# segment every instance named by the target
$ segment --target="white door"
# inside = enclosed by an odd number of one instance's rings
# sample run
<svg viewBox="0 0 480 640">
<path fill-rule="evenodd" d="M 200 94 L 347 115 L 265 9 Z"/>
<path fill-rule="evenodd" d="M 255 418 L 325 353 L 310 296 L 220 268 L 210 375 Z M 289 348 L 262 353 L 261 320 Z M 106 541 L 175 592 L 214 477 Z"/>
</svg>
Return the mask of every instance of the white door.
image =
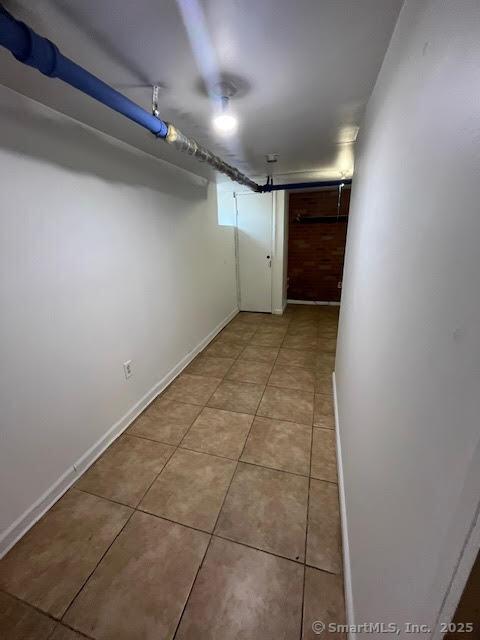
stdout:
<svg viewBox="0 0 480 640">
<path fill-rule="evenodd" d="M 240 307 L 241 311 L 272 312 L 271 299 L 272 229 L 273 197 L 272 193 L 266 194 L 236 194 L 236 201 L 237 252 Z"/>
</svg>

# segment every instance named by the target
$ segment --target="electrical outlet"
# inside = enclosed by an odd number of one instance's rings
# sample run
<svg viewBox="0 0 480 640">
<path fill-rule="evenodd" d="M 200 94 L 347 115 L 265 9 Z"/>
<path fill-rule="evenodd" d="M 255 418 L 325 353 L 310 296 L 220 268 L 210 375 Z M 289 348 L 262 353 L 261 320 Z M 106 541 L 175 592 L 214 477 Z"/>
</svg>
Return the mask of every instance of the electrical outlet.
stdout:
<svg viewBox="0 0 480 640">
<path fill-rule="evenodd" d="M 124 361 L 123 365 L 125 377 L 127 379 L 131 376 L 133 372 L 132 369 L 132 362 L 133 361 L 129 360 L 125 362 Z"/>
</svg>

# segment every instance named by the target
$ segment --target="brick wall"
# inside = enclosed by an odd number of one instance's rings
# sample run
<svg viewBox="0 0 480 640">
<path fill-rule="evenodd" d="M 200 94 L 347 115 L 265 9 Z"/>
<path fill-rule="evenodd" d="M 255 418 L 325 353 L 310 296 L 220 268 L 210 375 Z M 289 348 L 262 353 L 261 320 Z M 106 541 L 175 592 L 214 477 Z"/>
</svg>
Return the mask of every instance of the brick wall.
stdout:
<svg viewBox="0 0 480 640">
<path fill-rule="evenodd" d="M 327 223 L 298 223 L 297 217 L 327 216 L 336 218 L 337 212 L 338 188 L 328 190 L 290 193 L 289 198 L 288 282 L 288 298 L 302 300 L 339 301 L 341 292 L 338 285 L 342 278 L 347 226 L 347 221 Z M 340 215 L 348 215 L 350 196 L 350 188 L 343 188 L 340 206 Z"/>
</svg>

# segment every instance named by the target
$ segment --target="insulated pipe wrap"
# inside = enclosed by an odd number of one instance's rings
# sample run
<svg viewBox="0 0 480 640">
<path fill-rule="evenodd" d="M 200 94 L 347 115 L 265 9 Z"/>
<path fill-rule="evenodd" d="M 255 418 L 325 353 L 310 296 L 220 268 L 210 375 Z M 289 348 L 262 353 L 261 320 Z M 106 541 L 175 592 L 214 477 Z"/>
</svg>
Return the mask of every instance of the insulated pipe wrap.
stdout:
<svg viewBox="0 0 480 640">
<path fill-rule="evenodd" d="M 233 180 L 248 187 L 257 192 L 261 191 L 262 187 L 243 174 L 237 169 L 228 164 L 193 139 L 187 136 L 173 125 L 169 123 L 167 135 L 165 139 L 167 143 L 171 144 L 178 150 L 193 156 L 202 161 L 206 162 L 220 172 L 225 174 Z"/>
</svg>

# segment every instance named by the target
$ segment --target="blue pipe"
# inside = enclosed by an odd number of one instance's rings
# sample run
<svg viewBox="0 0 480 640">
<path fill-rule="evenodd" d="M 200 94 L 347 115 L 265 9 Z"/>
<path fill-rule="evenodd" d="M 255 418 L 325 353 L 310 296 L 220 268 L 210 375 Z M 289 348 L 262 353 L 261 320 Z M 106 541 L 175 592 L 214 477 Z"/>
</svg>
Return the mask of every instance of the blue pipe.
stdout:
<svg viewBox="0 0 480 640">
<path fill-rule="evenodd" d="M 24 23 L 16 19 L 0 4 L 0 45 L 8 49 L 17 60 L 34 68 L 49 77 L 59 79 L 130 119 L 157 136 L 175 144 L 181 139 L 184 150 L 205 160 L 234 180 L 248 186 L 258 192 L 268 192 L 282 190 L 305 189 L 320 187 L 328 187 L 351 184 L 351 180 L 343 180 L 279 184 L 275 186 L 270 178 L 266 185 L 259 186 L 238 171 L 175 129 L 176 138 L 167 137 L 170 125 L 144 109 L 62 54 L 54 43 L 39 35 Z"/>
<path fill-rule="evenodd" d="M 320 181 L 312 182 L 289 183 L 279 184 L 272 184 L 268 183 L 262 186 L 262 192 L 265 193 L 282 190 L 309 189 L 324 187 L 337 187 L 341 185 L 347 186 L 352 184 L 352 179 L 345 179 L 343 180 Z"/>
<path fill-rule="evenodd" d="M 56 46 L 49 40 L 40 36 L 25 24 L 15 19 L 4 7 L 0 5 L 0 44 L 10 51 L 16 59 L 38 70 L 48 77 L 58 78 L 116 111 L 122 114 L 151 132 L 157 137 L 166 138 L 168 131 L 168 124 L 145 110 L 125 96 L 62 54 Z"/>
</svg>

